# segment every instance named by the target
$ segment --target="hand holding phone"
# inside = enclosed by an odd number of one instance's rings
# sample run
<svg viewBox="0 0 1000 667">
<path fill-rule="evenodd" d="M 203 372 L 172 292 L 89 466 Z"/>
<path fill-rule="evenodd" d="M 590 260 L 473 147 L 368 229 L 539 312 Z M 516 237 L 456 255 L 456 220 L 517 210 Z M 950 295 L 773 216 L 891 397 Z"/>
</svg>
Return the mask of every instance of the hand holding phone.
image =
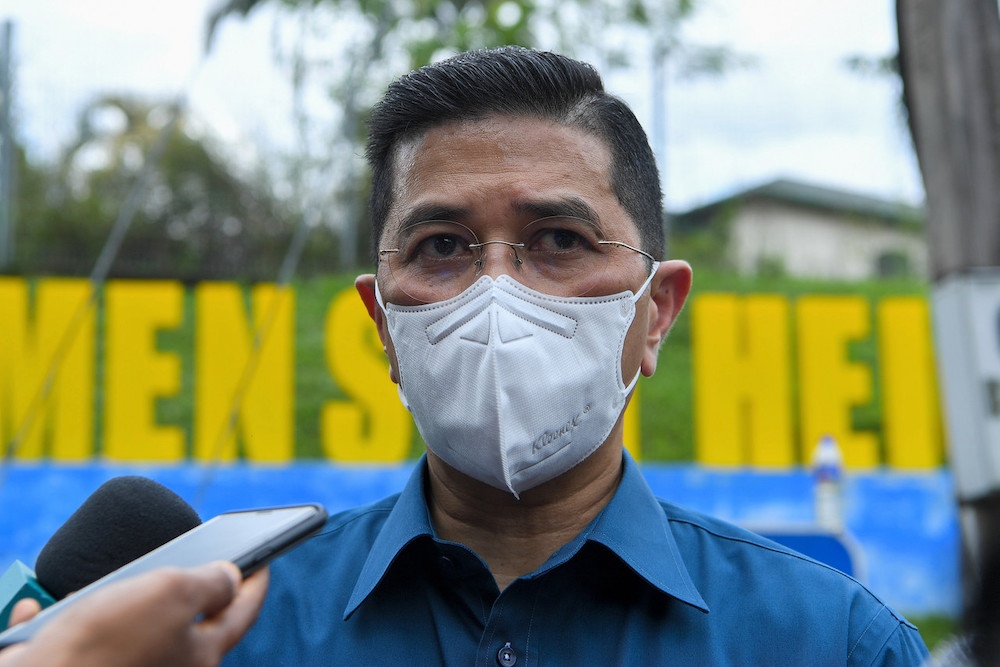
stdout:
<svg viewBox="0 0 1000 667">
<path fill-rule="evenodd" d="M 326 518 L 326 510 L 317 504 L 291 507 L 261 509 L 221 514 L 128 564 L 44 610 L 27 622 L 13 627 L 0 634 L 0 647 L 29 639 L 47 623 L 110 584 L 163 567 L 189 568 L 217 561 L 232 561 L 247 576 L 272 559 L 301 542 L 322 526 Z"/>
<path fill-rule="evenodd" d="M 0 667 L 41 664 L 57 667 L 104 667 L 109 664 L 148 667 L 152 665 L 216 665 L 227 651 L 233 647 L 252 625 L 263 602 L 268 582 L 266 567 L 242 581 L 238 568 L 226 561 L 192 568 L 161 568 L 107 585 L 73 605 L 57 618 L 44 625 L 31 640 L 0 650 Z"/>
</svg>

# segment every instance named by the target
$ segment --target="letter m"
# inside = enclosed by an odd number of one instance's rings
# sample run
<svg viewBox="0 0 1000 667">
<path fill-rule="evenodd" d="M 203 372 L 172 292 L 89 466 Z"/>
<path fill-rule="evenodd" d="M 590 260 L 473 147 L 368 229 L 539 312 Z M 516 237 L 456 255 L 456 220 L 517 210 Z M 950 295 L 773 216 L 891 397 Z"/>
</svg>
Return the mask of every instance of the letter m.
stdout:
<svg viewBox="0 0 1000 667">
<path fill-rule="evenodd" d="M 11 444 L 16 448 L 12 455 L 25 459 L 38 459 L 48 452 L 53 459 L 78 460 L 89 457 L 93 450 L 95 362 L 95 317 L 92 309 L 85 308 L 90 292 L 89 281 L 81 279 L 53 279 L 39 281 L 35 287 L 33 309 L 27 280 L 0 276 L 0 439 L 5 453 Z"/>
</svg>

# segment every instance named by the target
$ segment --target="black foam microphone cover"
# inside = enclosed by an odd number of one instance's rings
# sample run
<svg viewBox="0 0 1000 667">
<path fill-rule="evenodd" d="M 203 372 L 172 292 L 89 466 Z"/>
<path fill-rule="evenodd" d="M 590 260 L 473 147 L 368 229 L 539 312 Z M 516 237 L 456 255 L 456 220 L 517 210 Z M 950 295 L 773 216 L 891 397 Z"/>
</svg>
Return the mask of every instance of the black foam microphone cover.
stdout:
<svg viewBox="0 0 1000 667">
<path fill-rule="evenodd" d="M 169 489 L 154 481 L 140 476 L 121 476 L 107 481 L 89 496 L 42 548 L 36 561 L 35 571 L 38 582 L 57 600 L 91 583 L 167 542 L 201 523 L 199 516 L 186 502 Z"/>
</svg>

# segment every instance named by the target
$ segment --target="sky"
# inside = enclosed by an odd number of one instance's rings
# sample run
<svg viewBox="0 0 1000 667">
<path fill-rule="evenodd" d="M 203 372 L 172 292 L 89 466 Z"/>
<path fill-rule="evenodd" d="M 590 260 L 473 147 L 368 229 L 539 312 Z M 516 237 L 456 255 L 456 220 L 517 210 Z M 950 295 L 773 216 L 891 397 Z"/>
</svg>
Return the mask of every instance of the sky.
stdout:
<svg viewBox="0 0 1000 667">
<path fill-rule="evenodd" d="M 865 76 L 848 71 L 843 61 L 853 55 L 881 57 L 897 48 L 892 0 L 702 0 L 698 15 L 683 27 L 681 38 L 689 43 L 723 45 L 753 60 L 753 65 L 718 76 L 669 81 L 665 92 L 666 140 L 654 148 L 661 158 L 667 207 L 675 213 L 777 178 L 787 178 L 915 204 L 923 200 L 922 186 L 900 108 L 898 82 L 890 77 Z M 163 98 L 184 94 L 194 117 L 242 159 L 266 160 L 277 149 L 293 143 L 289 85 L 273 61 L 272 47 L 277 11 L 269 8 L 224 23 L 208 56 L 203 58 L 204 20 L 214 0 L 174 0 L 169 3 L 142 3 L 131 0 L 1 0 L 0 18 L 14 21 L 16 133 L 35 158 L 51 158 L 72 138 L 77 110 L 88 100 L 102 93 L 132 92 Z M 652 136 L 651 84 L 644 53 L 639 52 L 630 70 L 605 72 L 608 89 L 628 101 Z"/>
</svg>

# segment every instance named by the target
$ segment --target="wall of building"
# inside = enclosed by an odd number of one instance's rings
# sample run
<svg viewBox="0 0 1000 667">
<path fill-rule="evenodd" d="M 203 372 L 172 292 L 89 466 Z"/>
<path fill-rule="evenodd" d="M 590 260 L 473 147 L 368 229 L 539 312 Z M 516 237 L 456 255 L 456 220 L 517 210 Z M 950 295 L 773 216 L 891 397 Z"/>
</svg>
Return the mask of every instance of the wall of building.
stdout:
<svg viewBox="0 0 1000 667">
<path fill-rule="evenodd" d="M 734 266 L 742 273 L 755 273 L 764 263 L 773 263 L 781 267 L 790 276 L 856 280 L 879 276 L 879 257 L 889 252 L 905 255 L 911 274 L 926 277 L 928 270 L 928 252 L 923 234 L 918 230 L 900 229 L 872 219 L 851 218 L 841 214 L 763 200 L 747 201 L 735 215 L 731 223 L 729 253 Z"/>
</svg>

